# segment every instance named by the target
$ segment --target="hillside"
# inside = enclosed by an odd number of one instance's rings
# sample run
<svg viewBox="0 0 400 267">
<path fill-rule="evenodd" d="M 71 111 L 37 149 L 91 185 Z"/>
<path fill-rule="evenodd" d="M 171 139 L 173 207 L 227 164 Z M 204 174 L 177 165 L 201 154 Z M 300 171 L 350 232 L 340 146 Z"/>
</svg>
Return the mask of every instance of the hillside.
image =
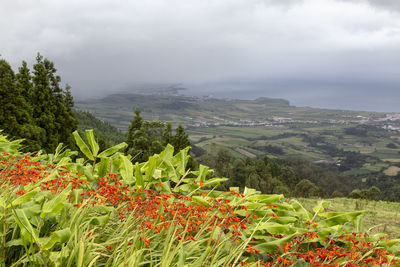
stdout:
<svg viewBox="0 0 400 267">
<path fill-rule="evenodd" d="M 313 161 L 319 164 L 329 164 L 335 166 L 344 174 L 358 177 L 364 183 L 369 176 L 384 175 L 388 180 L 399 179 L 400 149 L 400 114 L 354 111 L 321 109 L 306 107 L 292 107 L 288 101 L 281 99 L 260 98 L 255 100 L 239 100 L 204 98 L 179 95 L 152 95 L 130 94 L 115 94 L 96 100 L 80 101 L 76 103 L 76 108 L 88 110 L 97 117 L 108 122 L 126 132 L 129 123 L 133 116 L 133 110 L 136 106 L 141 109 L 144 118 L 151 120 L 160 120 L 174 124 L 183 123 L 189 134 L 193 143 L 197 146 L 209 151 L 214 147 L 227 147 L 235 156 L 250 157 L 259 157 L 265 155 L 281 157 L 299 157 Z"/>
</svg>

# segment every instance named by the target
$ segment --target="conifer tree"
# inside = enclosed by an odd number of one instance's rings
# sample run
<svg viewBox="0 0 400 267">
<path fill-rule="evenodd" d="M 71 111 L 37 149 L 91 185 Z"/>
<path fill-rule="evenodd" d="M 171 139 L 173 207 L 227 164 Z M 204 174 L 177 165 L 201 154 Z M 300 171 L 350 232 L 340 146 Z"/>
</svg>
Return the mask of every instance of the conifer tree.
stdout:
<svg viewBox="0 0 400 267">
<path fill-rule="evenodd" d="M 172 139 L 172 143 L 174 147 L 176 152 L 178 152 L 183 149 L 189 146 L 191 146 L 191 143 L 190 143 L 188 134 L 186 133 L 182 124 L 179 124 L 176 130 L 176 132 Z"/>
<path fill-rule="evenodd" d="M 128 146 L 126 150 L 126 152 L 127 152 L 131 151 L 134 145 L 135 136 L 134 136 L 136 131 L 140 130 L 140 129 L 142 125 L 143 119 L 140 115 L 141 111 L 136 107 L 134 111 L 135 117 L 134 115 L 134 119 L 131 122 L 128 132 L 128 136 L 126 142 Z"/>
<path fill-rule="evenodd" d="M 22 61 L 22 65 L 19 69 L 19 73 L 17 74 L 16 75 L 18 86 L 22 95 L 29 104 L 30 95 L 32 94 L 32 92 L 33 87 L 31 79 L 32 81 L 32 79 L 29 68 L 28 67 L 26 61 Z M 29 106 L 31 109 L 30 105 Z"/>
<path fill-rule="evenodd" d="M 43 148 L 48 151 L 52 150 L 61 142 L 72 147 L 74 143 L 71 133 L 77 128 L 77 121 L 72 110 L 73 102 L 69 87 L 64 91 L 59 84 L 61 80 L 60 76 L 56 75 L 56 70 L 53 63 L 39 54 L 38 53 L 36 60 L 36 64 L 33 66 L 34 70 L 32 94 L 30 96 L 30 102 L 33 109 L 33 118 L 36 125 L 44 129 L 46 133 L 45 141 L 43 144 Z"/>
<path fill-rule="evenodd" d="M 171 144 L 172 142 L 172 125 L 171 123 L 167 123 L 164 133 L 163 137 L 164 141 L 164 146 L 168 145 L 166 144 Z"/>
<path fill-rule="evenodd" d="M 10 65 L 4 60 L 0 60 L 0 96 L 1 94 L 0 103 L 0 127 L 9 135 L 16 138 L 24 138 L 25 140 L 24 144 L 26 149 L 31 150 L 39 150 L 44 133 L 41 129 L 33 124 L 30 107 L 23 94 L 24 90 L 19 83 L 17 83 L 15 75 Z"/>
</svg>

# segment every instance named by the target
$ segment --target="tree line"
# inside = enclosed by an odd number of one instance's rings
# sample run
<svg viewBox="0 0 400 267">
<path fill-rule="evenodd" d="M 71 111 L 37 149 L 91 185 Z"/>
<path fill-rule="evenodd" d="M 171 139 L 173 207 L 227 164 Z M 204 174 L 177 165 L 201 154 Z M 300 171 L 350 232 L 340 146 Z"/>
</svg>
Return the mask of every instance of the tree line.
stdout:
<svg viewBox="0 0 400 267">
<path fill-rule="evenodd" d="M 63 143 L 68 146 L 73 146 L 74 142 L 71 134 L 77 127 L 78 123 L 72 109 L 73 107 L 73 98 L 70 91 L 71 87 L 67 84 L 63 87 L 61 85 L 61 80 L 60 76 L 56 74 L 56 69 L 53 62 L 38 54 L 32 71 L 28 66 L 25 60 L 23 61 L 16 74 L 5 59 L 0 59 L 0 128 L 8 135 L 18 139 L 24 139 L 23 143 L 25 151 L 37 151 L 41 149 L 48 151 L 53 151 L 59 143 Z"/>
</svg>

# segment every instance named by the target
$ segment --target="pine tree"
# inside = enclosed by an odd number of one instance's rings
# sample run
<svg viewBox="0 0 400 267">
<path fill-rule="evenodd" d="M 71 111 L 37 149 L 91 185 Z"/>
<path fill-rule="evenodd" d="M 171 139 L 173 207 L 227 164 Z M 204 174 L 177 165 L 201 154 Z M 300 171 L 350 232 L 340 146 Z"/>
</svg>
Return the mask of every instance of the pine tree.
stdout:
<svg viewBox="0 0 400 267">
<path fill-rule="evenodd" d="M 69 146 L 73 146 L 74 143 L 71 134 L 77 127 L 77 121 L 72 110 L 73 102 L 69 87 L 64 91 L 59 84 L 61 80 L 60 76 L 56 75 L 56 70 L 53 63 L 39 54 L 38 53 L 36 60 L 36 64 L 33 66 L 34 70 L 32 94 L 30 96 L 30 102 L 33 109 L 33 118 L 36 125 L 44 129 L 46 133 L 45 141 L 43 144 L 43 148 L 48 151 L 53 151 L 60 141 Z"/>
<path fill-rule="evenodd" d="M 23 94 L 24 90 L 17 81 L 14 73 L 10 65 L 4 60 L 0 60 L 0 96 L 1 94 L 0 103 L 0 128 L 4 130 L 5 133 L 13 137 L 26 139 L 24 143 L 26 150 L 39 150 L 44 133 L 41 129 L 33 124 L 30 107 Z"/>
<path fill-rule="evenodd" d="M 163 137 L 164 141 L 164 146 L 165 146 L 172 143 L 172 137 L 173 139 L 172 132 L 172 125 L 171 123 L 167 123 L 164 133 Z"/>
<path fill-rule="evenodd" d="M 135 117 L 134 115 L 134 119 L 131 122 L 128 132 L 128 136 L 126 142 L 128 146 L 126 150 L 126 152 L 127 152 L 131 151 L 134 146 L 135 134 L 136 131 L 140 130 L 140 129 L 142 125 L 143 119 L 140 115 L 141 111 L 136 107 L 134 111 Z"/>
<path fill-rule="evenodd" d="M 182 124 L 179 124 L 179 125 L 176 130 L 176 132 L 172 139 L 172 144 L 174 147 L 176 152 L 178 152 L 183 149 L 189 146 L 191 146 L 191 143 L 190 143 L 188 134 L 186 133 Z"/>
<path fill-rule="evenodd" d="M 17 74 L 16 75 L 17 82 L 21 93 L 23 97 L 24 97 L 26 101 L 29 101 L 30 96 L 32 93 L 33 86 L 31 81 L 32 79 L 29 68 L 28 67 L 26 61 L 22 61 L 22 65 L 19 69 L 19 73 Z"/>
</svg>

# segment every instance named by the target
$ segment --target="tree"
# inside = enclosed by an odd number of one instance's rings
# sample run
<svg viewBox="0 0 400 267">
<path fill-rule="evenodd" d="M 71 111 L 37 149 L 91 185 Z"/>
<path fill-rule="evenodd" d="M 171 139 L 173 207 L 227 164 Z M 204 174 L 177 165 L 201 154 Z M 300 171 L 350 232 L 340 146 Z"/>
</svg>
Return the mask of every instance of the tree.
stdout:
<svg viewBox="0 0 400 267">
<path fill-rule="evenodd" d="M 172 139 L 172 144 L 177 152 L 189 146 L 191 146 L 191 143 L 190 143 L 188 134 L 186 133 L 182 124 L 179 124 L 176 130 L 176 132 Z"/>
<path fill-rule="evenodd" d="M 156 153 L 160 153 L 164 148 L 163 142 L 163 138 L 165 123 L 158 121 L 144 121 L 140 114 L 142 112 L 136 107 L 134 111 L 135 115 L 134 118 L 131 122 L 126 143 L 128 144 L 126 152 L 132 155 L 136 161 L 141 162 L 147 161 L 148 157 Z"/>
<path fill-rule="evenodd" d="M 344 197 L 344 194 L 342 192 L 335 190 L 331 195 L 332 198 L 340 198 Z"/>
<path fill-rule="evenodd" d="M 22 88 L 17 83 L 15 75 L 10 65 L 4 60 L 0 60 L 0 96 L 1 94 L 0 103 L 0 127 L 3 129 L 5 133 L 17 138 L 25 138 L 25 148 L 31 150 L 39 150 L 44 132 L 33 124 L 29 105 L 24 97 L 22 93 Z"/>
<path fill-rule="evenodd" d="M 306 197 L 317 196 L 318 192 L 318 188 L 315 185 L 315 184 L 310 181 L 306 179 L 302 179 L 295 187 L 295 188 L 294 192 L 296 196 L 301 197 Z"/>
<path fill-rule="evenodd" d="M 30 103 L 33 108 L 33 118 L 36 125 L 45 130 L 46 136 L 42 146 L 46 151 L 53 150 L 61 142 L 72 147 L 74 143 L 72 136 L 72 132 L 77 129 L 77 121 L 72 110 L 73 102 L 69 85 L 65 91 L 64 91 L 59 84 L 61 80 L 60 76 L 56 75 L 56 70 L 53 63 L 39 54 L 36 56 L 36 63 L 33 67 L 33 85 L 32 94 L 30 94 Z"/>
<path fill-rule="evenodd" d="M 164 146 L 166 146 L 168 144 L 172 144 L 173 140 L 172 131 L 172 125 L 171 123 L 167 123 L 164 133 L 163 137 L 164 141 Z"/>
<path fill-rule="evenodd" d="M 382 193 L 380 189 L 378 187 L 374 186 L 373 186 L 371 187 L 370 187 L 366 193 L 367 198 L 371 200 L 376 200 L 380 198 L 378 197 L 380 197 Z"/>
</svg>

